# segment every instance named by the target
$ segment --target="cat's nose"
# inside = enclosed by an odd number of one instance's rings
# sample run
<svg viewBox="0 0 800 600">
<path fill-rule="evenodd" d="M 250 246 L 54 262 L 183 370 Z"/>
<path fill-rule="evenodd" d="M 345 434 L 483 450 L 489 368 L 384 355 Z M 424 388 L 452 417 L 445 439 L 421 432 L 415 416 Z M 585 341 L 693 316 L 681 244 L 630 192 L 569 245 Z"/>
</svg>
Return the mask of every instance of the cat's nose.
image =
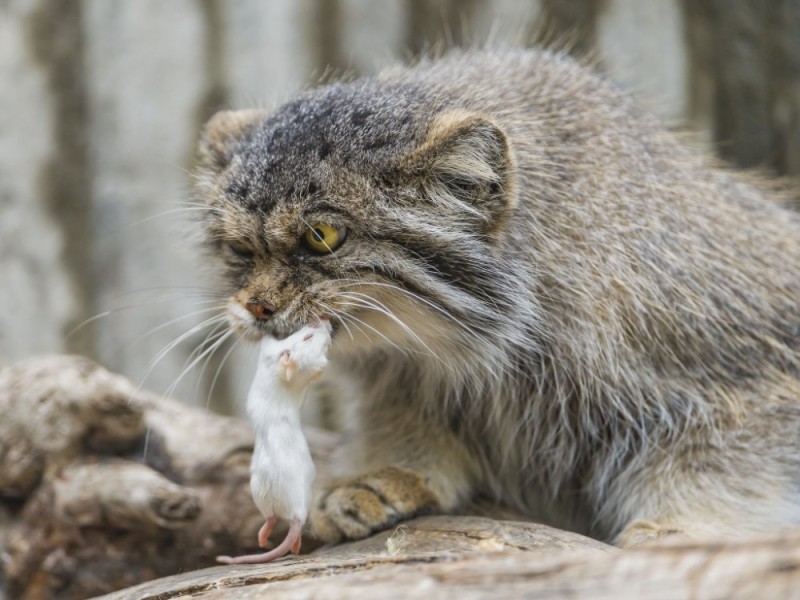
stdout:
<svg viewBox="0 0 800 600">
<path fill-rule="evenodd" d="M 249 301 L 244 307 L 258 320 L 268 320 L 273 316 L 276 310 L 274 306 L 265 302 Z"/>
</svg>

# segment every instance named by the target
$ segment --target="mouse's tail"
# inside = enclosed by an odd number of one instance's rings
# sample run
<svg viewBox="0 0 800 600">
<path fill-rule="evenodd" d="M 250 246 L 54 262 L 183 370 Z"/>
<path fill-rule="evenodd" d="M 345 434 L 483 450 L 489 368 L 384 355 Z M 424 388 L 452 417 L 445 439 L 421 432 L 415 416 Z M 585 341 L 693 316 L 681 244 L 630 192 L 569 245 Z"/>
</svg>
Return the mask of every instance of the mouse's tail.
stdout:
<svg viewBox="0 0 800 600">
<path fill-rule="evenodd" d="M 222 556 L 218 556 L 216 561 L 227 564 L 253 564 L 266 563 L 284 556 L 290 551 L 296 554 L 299 551 L 302 533 L 302 523 L 297 519 L 291 519 L 289 530 L 284 540 L 276 547 L 268 552 L 256 554 L 244 555 L 236 557 Z"/>
</svg>

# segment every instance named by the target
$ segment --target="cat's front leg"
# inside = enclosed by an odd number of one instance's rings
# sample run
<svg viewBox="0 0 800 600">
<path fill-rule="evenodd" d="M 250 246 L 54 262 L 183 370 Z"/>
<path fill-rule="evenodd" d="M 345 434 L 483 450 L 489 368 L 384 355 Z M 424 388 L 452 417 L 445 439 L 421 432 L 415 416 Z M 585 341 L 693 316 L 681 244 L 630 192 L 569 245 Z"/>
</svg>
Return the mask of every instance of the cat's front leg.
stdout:
<svg viewBox="0 0 800 600">
<path fill-rule="evenodd" d="M 471 497 L 478 470 L 462 443 L 445 429 L 438 429 L 398 410 L 385 408 L 366 419 L 367 426 L 352 454 L 362 465 L 362 474 L 329 482 L 323 485 L 318 492 L 309 517 L 312 533 L 327 543 L 362 538 L 413 517 L 431 513 L 452 511 Z"/>
</svg>

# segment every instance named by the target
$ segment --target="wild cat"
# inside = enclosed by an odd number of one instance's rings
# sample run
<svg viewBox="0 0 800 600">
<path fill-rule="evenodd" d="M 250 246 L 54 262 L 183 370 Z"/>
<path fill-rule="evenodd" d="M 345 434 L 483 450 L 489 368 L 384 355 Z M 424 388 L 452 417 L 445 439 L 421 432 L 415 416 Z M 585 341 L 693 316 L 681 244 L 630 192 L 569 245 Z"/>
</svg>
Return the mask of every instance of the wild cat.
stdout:
<svg viewBox="0 0 800 600">
<path fill-rule="evenodd" d="M 209 208 L 205 225 L 210 247 L 226 264 L 231 326 L 245 337 L 287 336 L 315 318 L 328 317 L 333 327 L 328 386 L 345 381 L 346 400 L 355 404 L 349 427 L 351 478 L 323 486 L 309 514 L 314 533 L 328 541 L 362 537 L 427 510 L 452 511 L 479 494 L 507 503 L 535 519 L 624 544 L 678 530 L 694 535 L 738 534 L 800 524 L 800 220 L 769 180 L 729 171 L 687 149 L 622 91 L 566 56 L 540 51 L 463 52 L 362 80 L 310 90 L 271 113 L 255 110 L 219 113 L 207 124 L 202 141 L 198 188 Z"/>
<path fill-rule="evenodd" d="M 326 353 L 330 342 L 330 323 L 318 320 L 315 324 L 304 327 L 284 340 L 277 340 L 268 336 L 262 337 L 256 373 L 247 397 L 247 412 L 254 429 L 255 441 L 251 467 L 251 490 L 255 503 L 266 520 L 258 534 L 259 545 L 265 547 L 273 527 L 279 518 L 289 522 L 289 529 L 286 537 L 276 548 L 264 553 L 234 557 L 218 556 L 217 561 L 229 564 L 264 563 L 300 550 L 302 530 L 310 505 L 315 469 L 300 423 L 300 409 L 310 383 L 321 376 L 327 363 Z"/>
</svg>

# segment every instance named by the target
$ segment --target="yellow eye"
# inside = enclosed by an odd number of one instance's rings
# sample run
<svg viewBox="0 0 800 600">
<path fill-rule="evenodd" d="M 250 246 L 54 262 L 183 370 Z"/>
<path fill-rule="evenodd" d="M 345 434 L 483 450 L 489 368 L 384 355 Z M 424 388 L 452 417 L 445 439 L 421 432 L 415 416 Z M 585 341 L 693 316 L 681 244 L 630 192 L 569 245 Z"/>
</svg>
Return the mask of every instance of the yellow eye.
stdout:
<svg viewBox="0 0 800 600">
<path fill-rule="evenodd" d="M 321 254 L 331 252 L 337 249 L 344 241 L 346 237 L 347 231 L 345 227 L 335 227 L 329 224 L 323 223 L 315 223 L 306 232 L 304 236 L 304 241 L 306 246 L 313 251 Z"/>
</svg>

